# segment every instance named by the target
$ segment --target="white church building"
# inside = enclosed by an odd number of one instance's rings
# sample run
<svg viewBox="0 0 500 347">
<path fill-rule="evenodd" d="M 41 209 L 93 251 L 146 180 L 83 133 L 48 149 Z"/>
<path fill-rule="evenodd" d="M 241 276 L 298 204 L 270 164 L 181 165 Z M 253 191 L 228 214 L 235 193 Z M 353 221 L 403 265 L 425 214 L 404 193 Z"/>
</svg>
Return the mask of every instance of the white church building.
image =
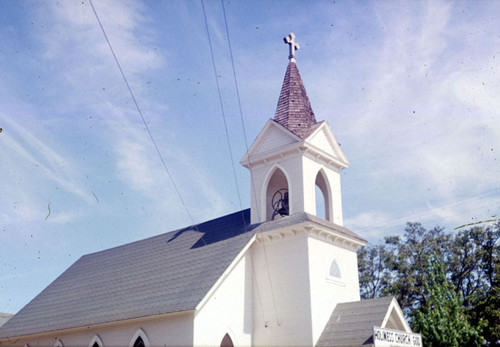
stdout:
<svg viewBox="0 0 500 347">
<path fill-rule="evenodd" d="M 268 121 L 241 161 L 251 174 L 251 208 L 199 224 L 114 248 L 83 256 L 0 328 L 0 346 L 96 347 L 123 346 L 135 347 L 164 346 L 421 346 L 420 336 L 412 332 L 396 300 L 392 297 L 360 301 L 357 258 L 357 249 L 367 243 L 364 239 L 343 226 L 340 172 L 350 164 L 326 121 L 317 122 L 295 61 L 295 51 L 298 46 L 292 33 L 284 39 L 290 46 L 289 60 L 274 118 Z M 316 194 L 323 194 L 324 218 L 316 215 Z"/>
</svg>

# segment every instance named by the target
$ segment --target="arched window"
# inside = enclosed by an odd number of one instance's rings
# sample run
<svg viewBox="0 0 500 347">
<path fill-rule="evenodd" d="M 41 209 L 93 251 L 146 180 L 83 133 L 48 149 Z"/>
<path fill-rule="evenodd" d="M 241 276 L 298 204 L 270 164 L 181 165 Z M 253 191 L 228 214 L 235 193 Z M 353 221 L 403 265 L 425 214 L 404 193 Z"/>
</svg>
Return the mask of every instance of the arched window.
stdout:
<svg viewBox="0 0 500 347">
<path fill-rule="evenodd" d="M 234 347 L 232 340 L 228 334 L 229 333 L 226 333 L 221 342 L 220 347 Z"/>
<path fill-rule="evenodd" d="M 326 177 L 323 171 L 321 169 L 316 176 L 315 185 L 316 215 L 329 221 L 333 221 L 331 214 L 331 194 L 329 189 L 329 185 Z"/>
<path fill-rule="evenodd" d="M 88 346 L 91 347 L 103 347 L 104 345 L 102 341 L 98 335 L 94 335 L 94 336 L 90 342 Z"/>
<path fill-rule="evenodd" d="M 274 168 L 267 185 L 265 197 L 266 215 L 266 220 L 272 220 L 274 217 L 288 215 L 290 211 L 289 196 L 290 196 L 288 181 L 283 171 L 278 168 Z"/>
<path fill-rule="evenodd" d="M 145 347 L 145 345 L 143 340 L 139 335 L 135 341 L 133 347 Z"/>
<path fill-rule="evenodd" d="M 142 329 L 138 329 L 132 338 L 129 344 L 129 347 L 149 347 L 150 345 L 147 336 L 143 330 Z"/>
<path fill-rule="evenodd" d="M 330 266 L 329 275 L 329 276 L 334 277 L 338 279 L 342 278 L 341 277 L 341 272 L 336 260 L 333 260 Z"/>
</svg>

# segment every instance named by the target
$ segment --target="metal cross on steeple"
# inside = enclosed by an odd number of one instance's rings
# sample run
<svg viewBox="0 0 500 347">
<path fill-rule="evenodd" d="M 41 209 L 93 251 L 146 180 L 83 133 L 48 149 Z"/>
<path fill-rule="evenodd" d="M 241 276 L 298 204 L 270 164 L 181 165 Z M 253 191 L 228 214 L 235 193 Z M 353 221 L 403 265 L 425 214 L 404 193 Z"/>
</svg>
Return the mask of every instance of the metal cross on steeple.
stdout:
<svg viewBox="0 0 500 347">
<path fill-rule="evenodd" d="M 291 62 L 295 62 L 295 51 L 299 49 L 300 49 L 299 43 L 295 42 L 295 35 L 292 31 L 290 34 L 285 37 L 283 39 L 285 43 L 289 45 L 289 58 Z"/>
</svg>

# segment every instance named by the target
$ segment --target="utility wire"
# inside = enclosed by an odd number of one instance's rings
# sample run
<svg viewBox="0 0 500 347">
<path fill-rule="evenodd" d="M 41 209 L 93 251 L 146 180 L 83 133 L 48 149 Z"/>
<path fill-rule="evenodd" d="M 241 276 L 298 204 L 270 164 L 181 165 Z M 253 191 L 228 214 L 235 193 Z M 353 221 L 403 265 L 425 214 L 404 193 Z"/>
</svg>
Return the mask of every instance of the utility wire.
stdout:
<svg viewBox="0 0 500 347">
<path fill-rule="evenodd" d="M 126 77 L 116 55 L 109 39 L 106 33 L 98 15 L 94 6 L 92 0 L 89 0 L 91 7 L 108 45 L 119 70 L 122 76 L 131 97 L 134 103 L 142 121 L 159 157 L 160 160 L 177 194 L 179 199 L 192 223 L 194 226 L 194 220 L 185 203 L 176 184 L 175 183 L 156 142 L 153 136 L 142 112 L 134 95 Z"/>
<path fill-rule="evenodd" d="M 228 26 L 226 13 L 225 9 L 224 0 L 221 0 L 222 6 L 225 25 L 226 32 L 232 67 L 233 75 L 237 97 L 240 118 L 243 131 L 245 145 L 246 149 L 246 153 L 248 153 L 249 148 L 247 139 L 246 130 L 241 103 L 241 101 L 236 73 L 233 55 L 232 48 Z M 254 201 L 256 202 L 256 211 L 260 221 L 260 207 L 257 203 L 257 199 L 256 188 L 254 182 L 254 177 L 250 171 L 250 175 L 252 184 L 252 193 L 254 197 Z M 250 166 L 250 157 L 248 157 L 248 163 Z"/>
<path fill-rule="evenodd" d="M 249 147 L 246 134 L 246 130 L 244 122 L 240 96 L 239 91 L 237 80 L 236 73 L 231 44 L 229 31 L 228 26 L 226 13 L 224 4 L 224 0 L 221 0 L 226 32 L 232 65 L 233 75 L 237 97 L 241 122 L 243 131 L 247 155 Z M 269 263 L 265 242 L 263 239 L 262 244 L 266 265 L 268 280 L 269 282 L 273 305 L 276 320 L 278 327 L 280 324 L 280 318 L 278 312 L 274 291 L 272 279 L 269 268 Z M 259 221 L 260 219 L 260 210 L 259 205 L 256 198 L 256 193 L 253 175 L 251 173 L 252 188 L 252 192 L 254 196 L 256 204 L 256 209 L 258 216 Z M 264 311 L 262 305 L 262 300 L 260 297 L 260 292 L 259 287 L 257 282 L 257 291 L 259 295 L 259 300 L 261 303 L 261 308 L 263 317 L 265 321 Z M 250 157 L 248 157 L 248 162 L 250 165 Z M 253 256 L 252 258 L 252 265 L 253 263 Z"/>
<path fill-rule="evenodd" d="M 466 203 L 470 203 L 475 201 L 479 201 L 481 199 L 478 197 L 484 197 L 498 194 L 500 188 L 496 188 L 474 196 L 474 197 L 467 198 L 447 204 L 439 206 L 431 207 L 425 210 L 410 214 L 406 216 L 402 217 L 379 222 L 380 223 L 373 224 L 369 227 L 360 228 L 358 231 L 363 231 L 371 229 L 396 227 L 399 224 L 408 222 L 409 220 L 418 218 L 425 219 L 431 217 L 439 213 L 438 211 L 448 209 L 462 205 Z M 471 212 L 479 210 L 481 208 L 475 208 L 468 211 Z M 429 222 L 435 222 L 439 220 L 437 219 L 436 220 L 432 220 Z M 460 227 L 454 228 L 456 229 Z"/>
<path fill-rule="evenodd" d="M 236 188 L 241 210 L 243 209 L 242 206 L 241 197 L 239 189 L 238 184 L 234 162 L 231 144 L 230 142 L 227 125 L 225 114 L 218 77 L 213 51 L 209 30 L 206 12 L 203 0 L 201 2 L 205 22 L 206 32 L 210 49 L 211 58 L 218 94 L 219 101 L 222 115 L 225 133 L 226 138 L 230 156 L 231 162 Z"/>
</svg>

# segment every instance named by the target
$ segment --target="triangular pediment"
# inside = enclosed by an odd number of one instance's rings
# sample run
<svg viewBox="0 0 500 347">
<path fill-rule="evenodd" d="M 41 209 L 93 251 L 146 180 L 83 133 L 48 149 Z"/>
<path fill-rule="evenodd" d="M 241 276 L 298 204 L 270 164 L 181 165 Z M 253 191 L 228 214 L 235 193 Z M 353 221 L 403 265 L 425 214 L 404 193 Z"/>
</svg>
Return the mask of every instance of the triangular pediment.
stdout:
<svg viewBox="0 0 500 347">
<path fill-rule="evenodd" d="M 390 329 L 408 332 L 412 332 L 412 331 L 405 318 L 402 310 L 394 297 L 392 300 L 387 310 L 383 321 L 380 327 Z"/>
<path fill-rule="evenodd" d="M 242 159 L 240 164 L 247 166 L 249 160 L 264 157 L 279 150 L 284 150 L 288 147 L 296 145 L 303 142 L 302 139 L 275 121 L 270 119 L 259 134 Z"/>
<path fill-rule="evenodd" d="M 335 137 L 332 132 L 327 122 L 323 120 L 319 125 L 315 131 L 310 134 L 305 140 L 306 143 L 310 145 L 314 148 L 319 150 L 333 157 L 339 161 L 345 164 L 345 167 L 347 167 L 349 163 L 343 151 Z"/>
</svg>

